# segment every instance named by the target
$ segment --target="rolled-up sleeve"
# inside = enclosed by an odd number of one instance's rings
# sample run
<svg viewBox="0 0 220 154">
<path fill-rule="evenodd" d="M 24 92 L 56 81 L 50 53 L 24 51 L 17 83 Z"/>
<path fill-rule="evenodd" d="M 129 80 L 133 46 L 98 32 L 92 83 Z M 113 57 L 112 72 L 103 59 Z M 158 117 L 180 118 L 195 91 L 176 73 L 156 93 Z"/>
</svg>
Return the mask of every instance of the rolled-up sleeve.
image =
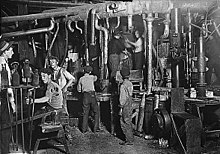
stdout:
<svg viewBox="0 0 220 154">
<path fill-rule="evenodd" d="M 49 86 L 46 91 L 46 97 L 50 98 L 49 99 L 49 101 L 50 103 L 54 92 L 54 88 L 55 87 Z"/>
<path fill-rule="evenodd" d="M 121 107 L 125 105 L 126 101 L 126 93 L 124 85 L 121 85 L 120 90 L 120 98 L 119 96 L 120 105 Z"/>
<path fill-rule="evenodd" d="M 77 86 L 77 91 L 80 92 L 82 91 L 81 79 L 80 78 Z"/>
<path fill-rule="evenodd" d="M 71 80 L 75 81 L 75 77 L 68 72 L 69 71 L 64 70 L 63 72 L 65 77 L 66 77 L 67 80 Z"/>
</svg>

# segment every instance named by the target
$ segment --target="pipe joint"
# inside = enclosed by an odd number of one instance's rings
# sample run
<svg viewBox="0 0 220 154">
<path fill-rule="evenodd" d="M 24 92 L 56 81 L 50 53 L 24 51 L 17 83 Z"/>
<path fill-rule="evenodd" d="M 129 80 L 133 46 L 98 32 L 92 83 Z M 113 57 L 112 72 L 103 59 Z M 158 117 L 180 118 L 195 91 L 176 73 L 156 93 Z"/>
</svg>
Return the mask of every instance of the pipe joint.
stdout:
<svg viewBox="0 0 220 154">
<path fill-rule="evenodd" d="M 76 29 L 80 31 L 80 34 L 84 33 L 83 32 L 81 28 L 79 26 L 78 28 L 78 23 L 77 25 L 78 21 L 75 21 L 75 25 Z"/>
<path fill-rule="evenodd" d="M 2 38 L 6 38 L 11 37 L 20 36 L 34 34 L 46 32 L 53 30 L 55 26 L 55 21 L 53 17 L 50 21 L 50 25 L 49 27 L 41 28 L 34 29 L 25 31 L 21 31 L 6 33 L 2 34 Z"/>
<path fill-rule="evenodd" d="M 74 32 L 74 28 L 72 28 L 71 24 L 73 21 L 72 20 L 68 20 L 67 25 L 68 29 L 73 33 Z"/>
</svg>

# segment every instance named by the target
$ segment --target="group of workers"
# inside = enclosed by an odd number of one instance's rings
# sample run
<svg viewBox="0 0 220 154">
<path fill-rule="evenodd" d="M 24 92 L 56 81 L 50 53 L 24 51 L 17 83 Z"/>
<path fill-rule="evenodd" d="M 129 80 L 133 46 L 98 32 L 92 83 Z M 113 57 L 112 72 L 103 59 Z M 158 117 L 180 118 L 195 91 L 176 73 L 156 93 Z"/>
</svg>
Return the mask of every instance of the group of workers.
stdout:
<svg viewBox="0 0 220 154">
<path fill-rule="evenodd" d="M 50 68 L 42 68 L 39 73 L 41 77 L 42 82 L 46 85 L 46 90 L 44 96 L 33 100 L 26 100 L 27 102 L 32 103 L 46 103 L 43 109 L 47 111 L 58 110 L 63 110 L 68 116 L 67 102 L 66 98 L 67 92 L 67 88 L 73 84 L 76 84 L 74 76 L 65 69 L 59 66 L 58 67 L 59 59 L 52 55 L 49 59 Z M 10 88 L 11 82 L 11 71 L 8 62 L 9 59 L 11 59 L 14 53 L 13 50 L 12 42 L 8 42 L 4 40 L 1 40 L 0 49 L 0 75 L 1 73 L 0 83 L 2 83 L 2 70 L 6 69 L 8 81 L 8 87 L 1 87 L 0 92 L 1 93 L 0 100 L 0 118 L 1 126 L 5 124 L 10 125 L 11 119 L 16 111 L 15 100 L 12 88 Z M 78 80 L 77 87 L 78 92 L 83 93 L 83 102 L 82 106 L 83 110 L 83 114 L 82 133 L 86 133 L 88 130 L 88 122 L 90 110 L 94 113 L 94 123 L 93 132 L 100 132 L 99 123 L 99 111 L 97 102 L 96 98 L 94 82 L 98 81 L 97 80 L 97 76 L 91 74 L 93 68 L 90 66 L 84 66 L 84 75 Z M 121 126 L 126 138 L 125 142 L 122 143 L 122 145 L 133 144 L 133 138 L 131 118 L 131 103 L 126 99 L 132 96 L 133 86 L 129 79 L 130 69 L 129 65 L 123 65 L 120 69 L 120 73 L 124 80 L 121 85 L 120 92 L 120 104 Z M 10 129 L 1 127 L 0 133 L 0 153 L 5 154 L 9 153 L 9 145 L 12 137 L 12 133 Z M 113 51 L 117 49 L 117 48 L 110 50 L 113 52 L 110 54 L 120 54 L 121 51 L 114 53 Z M 126 39 L 124 40 L 132 45 L 133 43 Z M 115 70 L 113 69 L 112 71 L 115 77 Z M 116 39 L 119 33 L 115 33 Z M 109 58 L 110 62 L 115 58 Z M 126 48 L 123 47 L 119 50 L 123 50 Z M 115 65 L 114 61 L 111 63 Z"/>
<path fill-rule="evenodd" d="M 120 31 L 119 29 L 116 29 L 113 34 L 113 36 L 109 43 L 108 47 L 109 59 L 109 66 L 111 73 L 111 74 L 110 78 L 115 76 L 117 71 L 120 70 L 121 65 L 125 65 L 129 66 L 130 69 L 138 70 L 143 69 L 144 54 L 143 52 L 144 50 L 143 39 L 142 39 L 140 30 L 136 29 L 134 30 L 134 34 L 125 30 Z"/>
</svg>

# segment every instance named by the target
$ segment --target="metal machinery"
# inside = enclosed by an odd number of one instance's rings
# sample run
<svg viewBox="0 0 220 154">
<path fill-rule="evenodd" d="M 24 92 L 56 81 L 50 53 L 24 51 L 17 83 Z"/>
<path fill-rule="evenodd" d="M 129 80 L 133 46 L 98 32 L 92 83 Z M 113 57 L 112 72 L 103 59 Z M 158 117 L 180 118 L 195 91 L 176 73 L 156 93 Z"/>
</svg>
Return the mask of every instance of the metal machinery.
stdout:
<svg viewBox="0 0 220 154">
<path fill-rule="evenodd" d="M 210 86 L 211 76 L 215 75 L 217 79 L 220 79 L 217 60 L 219 56 L 218 51 L 219 39 L 220 35 L 219 28 L 219 5 L 218 0 L 153 0 L 113 1 L 105 1 L 94 3 L 66 2 L 11 0 L 11 2 L 19 2 L 19 7 L 27 10 L 22 12 L 18 10 L 18 16 L 5 16 L 1 18 L 2 30 L 1 39 L 13 39 L 18 42 L 18 48 L 20 55 L 30 50 L 35 60 L 39 58 L 39 51 L 46 51 L 46 55 L 43 59 L 44 66 L 47 66 L 47 57 L 54 54 L 57 51 L 61 57 L 67 57 L 69 40 L 73 42 L 76 40 L 81 42 L 76 42 L 74 50 L 79 53 L 79 60 L 71 68 L 74 75 L 80 72 L 81 65 L 93 65 L 99 78 L 101 85 L 99 96 L 100 98 L 108 101 L 110 96 L 108 89 L 109 78 L 108 63 L 108 41 L 112 36 L 112 32 L 123 24 L 127 25 L 129 31 L 132 27 L 141 28 L 143 32 L 145 63 L 143 74 L 144 78 L 140 85 L 143 86 L 139 92 L 146 94 L 145 103 L 145 132 L 159 138 L 163 137 L 170 140 L 170 144 L 176 144 L 175 140 L 179 142 L 184 153 L 195 153 L 200 151 L 203 142 L 208 134 L 215 133 L 219 133 L 219 98 L 212 95 L 215 88 L 214 94 L 217 94 L 218 88 Z M 213 122 L 207 122 L 206 111 L 207 105 L 215 108 L 217 120 Z M 33 14 L 27 12 L 38 5 L 41 6 L 41 11 Z M 59 46 L 62 52 L 55 50 L 55 46 Z M 26 39 L 31 40 L 29 47 Z M 62 59 L 61 64 L 65 63 L 65 58 Z M 35 40 L 38 40 L 39 46 Z M 203 136 L 201 140 L 201 133 Z"/>
</svg>

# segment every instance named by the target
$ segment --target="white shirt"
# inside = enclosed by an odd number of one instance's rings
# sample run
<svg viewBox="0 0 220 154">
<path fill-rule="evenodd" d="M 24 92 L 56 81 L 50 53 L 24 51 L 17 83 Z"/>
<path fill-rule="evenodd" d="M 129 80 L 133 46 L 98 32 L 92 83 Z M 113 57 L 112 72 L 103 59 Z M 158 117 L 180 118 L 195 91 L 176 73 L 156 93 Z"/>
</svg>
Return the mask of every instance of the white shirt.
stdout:
<svg viewBox="0 0 220 154">
<path fill-rule="evenodd" d="M 1 78 L 2 64 L 5 64 L 7 72 L 8 72 L 8 77 L 9 85 L 11 85 L 11 71 L 9 67 L 7 62 L 4 57 L 0 56 L 0 87 L 1 85 Z M 14 96 L 12 88 L 7 88 L 9 98 L 9 102 L 10 102 L 13 109 L 15 109 L 14 98 Z M 1 104 L 1 98 L 0 100 L 0 106 Z"/>
<path fill-rule="evenodd" d="M 143 41 L 141 37 L 139 38 L 138 39 L 135 43 L 135 48 L 134 53 L 137 53 L 143 51 Z"/>
</svg>

